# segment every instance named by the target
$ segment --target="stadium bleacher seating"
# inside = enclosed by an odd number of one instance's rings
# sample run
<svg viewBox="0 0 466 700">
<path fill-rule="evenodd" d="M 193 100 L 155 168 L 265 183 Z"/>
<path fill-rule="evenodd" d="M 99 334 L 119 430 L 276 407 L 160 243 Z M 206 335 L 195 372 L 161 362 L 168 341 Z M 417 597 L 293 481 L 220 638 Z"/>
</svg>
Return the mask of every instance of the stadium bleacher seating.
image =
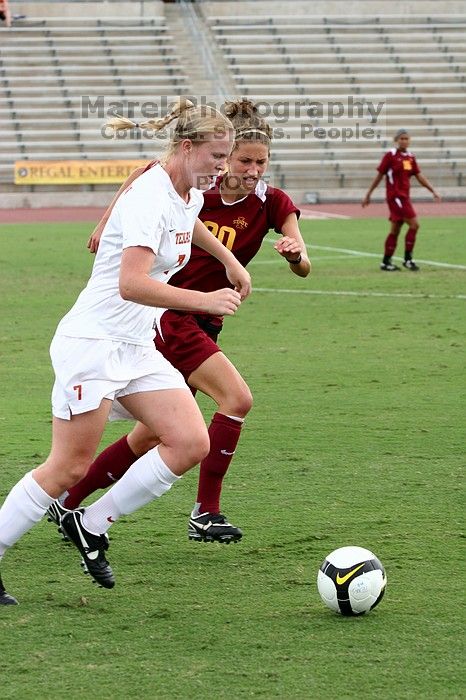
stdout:
<svg viewBox="0 0 466 700">
<path fill-rule="evenodd" d="M 121 112 L 129 102 L 145 104 L 155 96 L 174 96 L 190 92 L 189 80 L 179 65 L 172 37 L 167 28 L 165 17 L 141 21 L 116 18 L 112 20 L 51 19 L 12 28 L 5 43 L 1 45 L 0 118 L 2 125 L 0 136 L 0 180 L 7 185 L 12 179 L 12 163 L 17 159 L 136 158 L 153 158 L 153 143 L 136 136 L 120 140 L 117 148 L 113 139 L 102 137 L 101 129 L 108 115 L 91 108 L 83 114 L 83 98 L 88 97 L 91 107 L 103 95 L 105 108 L 111 103 L 122 105 Z"/>
<path fill-rule="evenodd" d="M 214 12 L 220 3 L 206 3 L 197 8 L 198 24 L 216 55 L 218 73 L 235 96 L 246 96 L 259 101 L 275 131 L 271 164 L 271 180 L 301 197 L 306 193 L 324 199 L 357 196 L 367 185 L 381 155 L 392 143 L 393 133 L 401 126 L 411 129 L 414 149 L 425 174 L 443 190 L 456 197 L 466 178 L 466 127 L 463 120 L 466 101 L 466 18 L 453 15 L 353 16 L 349 19 L 289 12 L 285 16 L 282 3 L 270 3 L 267 14 L 239 14 L 234 3 L 222 3 L 221 15 Z M 194 57 L 179 50 L 188 27 L 176 27 L 178 6 L 164 5 L 161 14 L 149 18 L 119 17 L 52 16 L 16 22 L 1 39 L 0 50 L 0 182 L 4 191 L 13 191 L 13 162 L 25 159 L 72 159 L 153 158 L 155 143 L 140 136 L 115 141 L 102 135 L 103 115 L 95 110 L 82 114 L 84 95 L 92 101 L 105 95 L 105 104 L 134 102 L 142 104 L 155 97 L 191 94 L 200 84 L 194 71 L 203 72 L 203 52 Z M 355 103 L 383 105 L 375 124 L 365 112 L 347 110 L 349 98 Z M 330 103 L 343 105 L 345 112 L 331 121 L 327 115 L 308 110 L 318 103 L 326 110 Z M 342 140 L 341 131 L 374 127 L 376 135 L 373 139 L 351 136 Z M 221 105 L 223 98 L 213 83 L 212 93 Z M 326 129 L 327 138 L 317 138 L 315 129 Z M 163 147 L 163 140 L 157 139 L 156 151 Z"/>
<path fill-rule="evenodd" d="M 353 17 L 347 20 L 336 17 L 317 18 L 313 15 L 273 14 L 264 17 L 230 16 L 225 11 L 221 16 L 207 15 L 210 32 L 221 49 L 235 80 L 237 92 L 265 102 L 274 115 L 273 106 L 287 102 L 290 106 L 304 98 L 325 104 L 340 101 L 343 105 L 350 95 L 356 100 L 384 101 L 384 109 L 379 123 L 381 137 L 376 140 L 329 138 L 323 141 L 303 136 L 311 125 L 325 128 L 354 126 L 357 118 L 348 119 L 345 115 L 335 119 L 306 117 L 305 109 L 300 116 L 275 117 L 275 126 L 286 134 L 274 143 L 272 161 L 279 174 L 279 185 L 295 191 L 337 192 L 342 189 L 358 190 L 366 186 L 382 152 L 391 146 L 393 133 L 402 125 L 412 131 L 414 149 L 426 175 L 452 191 L 464 184 L 466 172 L 466 130 L 461 117 L 466 97 L 466 19 L 451 16 Z M 251 45 L 262 49 L 251 54 Z M 358 119 L 366 127 L 370 122 Z"/>
</svg>

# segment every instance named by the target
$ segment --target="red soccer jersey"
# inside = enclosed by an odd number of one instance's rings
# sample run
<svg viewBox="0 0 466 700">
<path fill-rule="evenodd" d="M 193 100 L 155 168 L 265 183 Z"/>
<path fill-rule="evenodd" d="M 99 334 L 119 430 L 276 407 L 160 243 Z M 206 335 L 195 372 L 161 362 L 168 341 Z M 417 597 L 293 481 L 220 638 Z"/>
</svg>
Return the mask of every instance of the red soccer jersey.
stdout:
<svg viewBox="0 0 466 700">
<path fill-rule="evenodd" d="M 386 183 L 386 193 L 387 199 L 397 197 L 409 197 L 410 191 L 410 177 L 419 174 L 420 170 L 417 164 L 414 154 L 408 151 L 402 151 L 396 148 L 392 148 L 383 157 L 377 169 L 379 173 L 385 175 Z"/>
<path fill-rule="evenodd" d="M 232 252 L 245 267 L 257 253 L 267 232 L 272 228 L 279 234 L 286 217 L 291 213 L 295 213 L 299 218 L 300 212 L 288 195 L 279 189 L 270 187 L 260 180 L 254 192 L 250 193 L 245 199 L 230 205 L 223 203 L 219 190 L 221 178 L 213 188 L 204 192 L 204 205 L 199 216 L 209 230 Z M 179 287 L 208 292 L 232 286 L 226 276 L 224 266 L 218 260 L 196 245 L 192 245 L 191 257 L 187 265 L 170 279 L 169 284 Z"/>
</svg>

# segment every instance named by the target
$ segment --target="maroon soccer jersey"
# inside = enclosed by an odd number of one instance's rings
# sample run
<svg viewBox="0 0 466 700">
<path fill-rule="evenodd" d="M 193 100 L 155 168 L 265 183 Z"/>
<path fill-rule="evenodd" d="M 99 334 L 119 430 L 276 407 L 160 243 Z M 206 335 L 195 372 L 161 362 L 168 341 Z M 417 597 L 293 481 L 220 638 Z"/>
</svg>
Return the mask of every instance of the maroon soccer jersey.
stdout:
<svg viewBox="0 0 466 700">
<path fill-rule="evenodd" d="M 229 205 L 223 203 L 219 190 L 220 179 L 214 187 L 204 193 L 204 205 L 199 216 L 209 230 L 232 252 L 245 267 L 257 253 L 267 232 L 272 228 L 279 234 L 286 217 L 291 213 L 295 213 L 299 218 L 300 212 L 288 195 L 279 189 L 270 187 L 262 181 L 257 182 L 256 190 L 240 201 Z M 199 247 L 193 245 L 190 259 L 187 265 L 170 279 L 169 284 L 179 287 L 208 292 L 232 286 L 226 277 L 224 265 Z"/>
<path fill-rule="evenodd" d="M 408 151 L 402 151 L 396 148 L 392 148 L 383 157 L 377 169 L 379 173 L 385 175 L 386 183 L 386 193 L 387 199 L 395 197 L 409 197 L 410 189 L 410 177 L 419 174 L 420 170 L 417 164 L 414 154 Z"/>
</svg>

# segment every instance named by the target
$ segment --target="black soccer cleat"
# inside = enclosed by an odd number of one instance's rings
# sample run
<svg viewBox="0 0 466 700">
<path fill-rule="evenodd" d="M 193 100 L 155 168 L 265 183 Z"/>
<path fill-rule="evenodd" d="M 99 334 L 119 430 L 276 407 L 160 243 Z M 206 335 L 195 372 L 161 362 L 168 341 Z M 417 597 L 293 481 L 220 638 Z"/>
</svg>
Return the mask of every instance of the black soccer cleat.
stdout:
<svg viewBox="0 0 466 700">
<path fill-rule="evenodd" d="M 12 596 L 7 593 L 5 589 L 0 575 L 0 605 L 18 605 L 18 601 Z"/>
<path fill-rule="evenodd" d="M 47 511 L 47 521 L 52 522 L 57 526 L 59 534 L 61 534 L 64 541 L 67 542 L 69 541 L 68 537 L 65 535 L 61 527 L 61 522 L 62 518 L 65 514 L 70 512 L 70 510 L 66 508 L 56 499 L 49 507 Z"/>
<path fill-rule="evenodd" d="M 89 573 L 96 583 L 105 588 L 112 589 L 115 584 L 114 576 L 111 568 L 105 556 L 105 552 L 109 547 L 109 542 L 107 534 L 95 534 L 90 532 L 83 526 L 82 519 L 84 512 L 84 507 L 80 509 L 69 511 L 63 515 L 61 522 L 61 527 L 63 532 L 78 549 L 82 556 L 83 561 L 82 563 L 85 573 Z"/>
<path fill-rule="evenodd" d="M 410 258 L 409 260 L 405 260 L 403 263 L 403 267 L 404 267 L 409 270 L 414 271 L 418 271 L 420 270 L 419 266 L 412 260 Z"/>
<path fill-rule="evenodd" d="M 209 542 L 218 542 L 227 544 L 241 540 L 243 534 L 241 530 L 228 522 L 223 514 L 202 513 L 196 516 L 191 515 L 188 527 L 188 536 L 190 540 Z"/>
<path fill-rule="evenodd" d="M 380 265 L 380 269 L 383 271 L 392 272 L 399 271 L 400 269 L 401 268 L 391 262 L 387 263 L 382 262 Z"/>
</svg>

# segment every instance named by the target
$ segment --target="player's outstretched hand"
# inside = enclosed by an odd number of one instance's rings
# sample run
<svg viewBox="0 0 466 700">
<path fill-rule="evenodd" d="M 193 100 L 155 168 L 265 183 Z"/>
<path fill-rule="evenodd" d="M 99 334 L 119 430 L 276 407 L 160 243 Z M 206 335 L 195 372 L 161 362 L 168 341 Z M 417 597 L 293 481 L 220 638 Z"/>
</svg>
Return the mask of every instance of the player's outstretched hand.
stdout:
<svg viewBox="0 0 466 700">
<path fill-rule="evenodd" d="M 367 207 L 370 203 L 370 197 L 366 195 L 363 200 L 362 199 L 361 205 L 363 208 Z"/>
<path fill-rule="evenodd" d="M 225 266 L 226 275 L 228 279 L 234 287 L 237 292 L 239 293 L 241 302 L 250 294 L 252 290 L 251 278 L 249 272 L 236 260 Z"/>
<path fill-rule="evenodd" d="M 281 237 L 274 245 L 275 250 L 283 257 L 289 260 L 295 260 L 300 259 L 302 252 L 300 242 L 293 238 L 286 236 Z"/>
<path fill-rule="evenodd" d="M 241 303 L 241 294 L 237 291 L 229 288 L 225 288 L 211 292 L 205 293 L 206 302 L 205 311 L 210 314 L 223 316 L 226 315 L 233 315 Z"/>
<path fill-rule="evenodd" d="M 441 196 L 436 192 L 433 193 L 434 200 L 435 202 L 440 203 L 442 200 Z"/>
</svg>

